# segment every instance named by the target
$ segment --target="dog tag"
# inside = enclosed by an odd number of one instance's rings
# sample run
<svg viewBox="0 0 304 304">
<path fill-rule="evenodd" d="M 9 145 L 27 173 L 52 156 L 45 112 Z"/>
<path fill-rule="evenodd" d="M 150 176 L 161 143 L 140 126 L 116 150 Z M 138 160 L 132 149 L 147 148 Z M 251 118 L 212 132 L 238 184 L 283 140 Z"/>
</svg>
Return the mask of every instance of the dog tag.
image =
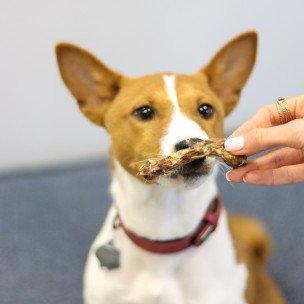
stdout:
<svg viewBox="0 0 304 304">
<path fill-rule="evenodd" d="M 118 249 L 114 246 L 112 242 L 108 242 L 110 243 L 101 246 L 95 251 L 96 256 L 100 262 L 100 266 L 105 269 L 108 270 L 114 269 L 119 267 L 120 266 L 120 262 L 119 257 L 120 253 Z"/>
</svg>

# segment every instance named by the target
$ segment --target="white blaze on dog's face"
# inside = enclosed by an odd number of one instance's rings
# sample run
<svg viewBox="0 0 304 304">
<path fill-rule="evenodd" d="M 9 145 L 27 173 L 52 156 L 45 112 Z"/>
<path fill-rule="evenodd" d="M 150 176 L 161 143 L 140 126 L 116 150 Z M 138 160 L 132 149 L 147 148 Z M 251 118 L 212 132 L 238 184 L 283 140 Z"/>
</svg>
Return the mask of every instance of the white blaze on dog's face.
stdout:
<svg viewBox="0 0 304 304">
<path fill-rule="evenodd" d="M 123 76 L 109 69 L 95 57 L 84 50 L 66 43 L 60 44 L 56 47 L 58 63 L 63 80 L 77 101 L 83 114 L 93 122 L 106 128 L 111 138 L 111 156 L 118 161 L 125 170 L 135 177 L 145 182 L 137 173 L 144 160 L 151 158 L 160 158 L 200 140 L 215 137 L 223 137 L 223 120 L 233 109 L 238 101 L 241 90 L 248 78 L 255 62 L 257 39 L 256 32 L 251 31 L 238 36 L 223 47 L 205 67 L 192 75 L 172 74 L 167 73 L 133 78 Z M 215 160 L 208 157 L 184 166 L 165 177 L 150 182 L 175 187 L 189 187 L 200 183 L 212 170 Z"/>
<path fill-rule="evenodd" d="M 165 133 L 161 141 L 161 149 L 162 155 L 166 156 L 173 152 L 186 148 L 199 141 L 208 139 L 209 138 L 208 134 L 204 131 L 203 126 L 196 122 L 194 119 L 197 114 L 196 112 L 192 120 L 191 117 L 187 117 L 182 111 L 179 103 L 175 84 L 176 76 L 174 75 L 164 75 L 163 78 L 164 79 L 166 92 L 173 104 L 174 108 L 169 125 L 166 128 Z M 193 187 L 204 181 L 204 179 L 211 171 L 216 162 L 215 158 L 207 157 L 195 161 L 181 167 L 173 171 L 169 174 L 159 177 L 157 181 L 160 184 L 172 187 L 185 188 Z M 202 119 L 207 120 L 211 119 L 214 114 L 214 108 L 208 103 L 203 103 L 203 98 L 199 97 L 197 101 L 196 109 Z M 191 105 L 191 102 L 187 101 L 184 106 Z M 198 98 L 194 98 L 195 101 Z"/>
</svg>

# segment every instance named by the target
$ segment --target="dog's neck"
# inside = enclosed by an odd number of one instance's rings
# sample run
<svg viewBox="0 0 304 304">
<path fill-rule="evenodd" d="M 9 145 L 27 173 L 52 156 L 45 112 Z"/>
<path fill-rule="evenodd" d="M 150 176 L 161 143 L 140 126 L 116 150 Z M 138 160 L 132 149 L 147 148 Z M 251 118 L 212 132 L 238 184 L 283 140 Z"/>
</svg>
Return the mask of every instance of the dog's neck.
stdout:
<svg viewBox="0 0 304 304">
<path fill-rule="evenodd" d="M 216 174 L 216 170 L 209 176 L 206 179 L 202 185 L 194 189 L 186 190 L 180 190 L 166 187 L 159 185 L 145 185 L 127 172 L 116 160 L 115 163 L 115 169 L 111 186 L 111 192 L 115 203 L 118 207 L 120 215 L 126 227 L 138 235 L 154 240 L 168 240 L 183 237 L 191 233 L 196 227 L 202 218 L 208 207 L 218 192 L 215 180 Z"/>
</svg>

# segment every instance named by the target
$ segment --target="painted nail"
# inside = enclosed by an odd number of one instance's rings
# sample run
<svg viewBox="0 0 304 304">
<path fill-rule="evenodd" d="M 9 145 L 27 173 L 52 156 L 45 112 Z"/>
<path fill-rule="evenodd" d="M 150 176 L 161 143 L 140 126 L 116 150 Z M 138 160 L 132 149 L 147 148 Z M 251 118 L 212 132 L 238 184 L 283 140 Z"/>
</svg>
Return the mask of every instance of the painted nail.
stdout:
<svg viewBox="0 0 304 304">
<path fill-rule="evenodd" d="M 230 177 L 229 179 L 229 174 L 231 171 L 231 170 L 227 172 L 225 176 L 227 181 L 231 182 Z"/>
<path fill-rule="evenodd" d="M 244 137 L 242 136 L 237 136 L 239 137 L 230 138 L 232 139 L 227 139 L 225 142 L 225 149 L 228 151 L 236 151 L 241 150 L 244 146 Z"/>
</svg>

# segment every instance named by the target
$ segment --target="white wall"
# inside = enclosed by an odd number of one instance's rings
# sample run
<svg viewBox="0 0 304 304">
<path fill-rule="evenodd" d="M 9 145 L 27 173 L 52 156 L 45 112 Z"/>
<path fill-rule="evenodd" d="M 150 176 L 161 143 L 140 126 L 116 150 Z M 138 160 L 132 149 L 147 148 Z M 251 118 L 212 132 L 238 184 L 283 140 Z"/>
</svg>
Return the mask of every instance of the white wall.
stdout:
<svg viewBox="0 0 304 304">
<path fill-rule="evenodd" d="M 239 33 L 248 29 L 257 29 L 260 35 L 258 60 L 253 74 L 243 94 L 240 106 L 227 120 L 227 130 L 231 131 L 248 118 L 262 105 L 273 102 L 276 98 L 284 96 L 294 96 L 304 92 L 304 23 L 303 18 L 304 2 L 300 0 L 257 1 L 231 0 L 206 1 L 200 0 L 162 0 L 146 1 L 140 0 L 82 1 L 0 0 L 0 172 L 15 169 L 62 163 L 106 155 L 109 145 L 108 138 L 104 130 L 95 126 L 82 117 L 73 99 L 64 86 L 58 74 L 54 53 L 54 44 L 59 41 L 69 41 L 89 49 L 112 68 L 130 76 L 166 71 L 192 73 L 207 62 L 216 50 L 228 40 Z"/>
</svg>

